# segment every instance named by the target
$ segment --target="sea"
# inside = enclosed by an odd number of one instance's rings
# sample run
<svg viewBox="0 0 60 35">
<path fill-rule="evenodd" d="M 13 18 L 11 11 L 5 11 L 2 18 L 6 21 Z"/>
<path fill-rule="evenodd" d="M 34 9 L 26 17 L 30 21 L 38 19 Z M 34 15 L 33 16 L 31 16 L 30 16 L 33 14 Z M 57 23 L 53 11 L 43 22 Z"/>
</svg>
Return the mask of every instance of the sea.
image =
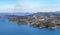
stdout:
<svg viewBox="0 0 60 35">
<path fill-rule="evenodd" d="M 26 24 L 27 25 L 22 25 L 24 24 L 20 25 L 16 22 L 11 22 L 7 20 L 9 19 L 5 18 L 0 18 L 0 35 L 60 35 L 60 29 L 58 28 L 57 28 L 53 30 L 45 28 L 41 29 L 36 27 L 32 27 Z"/>
</svg>

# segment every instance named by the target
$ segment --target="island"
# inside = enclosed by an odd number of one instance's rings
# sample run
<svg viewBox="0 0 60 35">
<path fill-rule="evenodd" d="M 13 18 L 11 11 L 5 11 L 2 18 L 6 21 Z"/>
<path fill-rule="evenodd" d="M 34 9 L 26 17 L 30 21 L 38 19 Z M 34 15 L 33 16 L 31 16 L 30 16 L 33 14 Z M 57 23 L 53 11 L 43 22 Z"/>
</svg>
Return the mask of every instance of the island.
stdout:
<svg viewBox="0 0 60 35">
<path fill-rule="evenodd" d="M 33 27 L 44 28 L 53 29 L 60 28 L 60 14 L 51 13 L 47 13 L 39 12 L 40 13 L 36 13 L 24 16 L 12 15 L 5 15 L 8 17 L 9 21 L 13 22 L 17 22 L 19 24 L 28 24 Z"/>
</svg>

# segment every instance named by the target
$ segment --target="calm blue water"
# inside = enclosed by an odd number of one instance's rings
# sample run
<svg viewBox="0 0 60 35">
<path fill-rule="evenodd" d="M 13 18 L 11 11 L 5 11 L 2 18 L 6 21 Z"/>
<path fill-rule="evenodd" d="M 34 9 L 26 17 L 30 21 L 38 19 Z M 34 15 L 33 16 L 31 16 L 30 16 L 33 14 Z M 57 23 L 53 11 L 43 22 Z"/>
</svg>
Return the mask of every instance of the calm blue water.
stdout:
<svg viewBox="0 0 60 35">
<path fill-rule="evenodd" d="M 5 21 L 6 22 L 1 21 L 2 20 L 7 20 L 2 18 L 0 20 L 0 31 L 0 35 L 60 35 L 60 29 L 53 30 L 45 29 L 47 28 L 42 29 L 34 28 L 27 25 L 19 25 L 15 22 L 11 22 Z"/>
</svg>

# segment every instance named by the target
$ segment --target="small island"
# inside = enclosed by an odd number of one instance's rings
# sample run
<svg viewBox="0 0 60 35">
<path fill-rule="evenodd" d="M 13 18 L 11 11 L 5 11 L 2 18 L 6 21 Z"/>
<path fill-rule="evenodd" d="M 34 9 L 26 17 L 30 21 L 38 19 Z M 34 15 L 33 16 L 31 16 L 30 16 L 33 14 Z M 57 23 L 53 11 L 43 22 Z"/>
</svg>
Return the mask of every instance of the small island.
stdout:
<svg viewBox="0 0 60 35">
<path fill-rule="evenodd" d="M 19 24 L 28 24 L 33 27 L 44 28 L 53 29 L 60 28 L 60 14 L 50 13 L 43 13 L 39 12 L 41 13 L 30 14 L 32 15 L 21 16 L 13 15 L 8 15 L 9 21 L 16 22 Z M 13 16 L 15 17 L 12 17 Z"/>
</svg>

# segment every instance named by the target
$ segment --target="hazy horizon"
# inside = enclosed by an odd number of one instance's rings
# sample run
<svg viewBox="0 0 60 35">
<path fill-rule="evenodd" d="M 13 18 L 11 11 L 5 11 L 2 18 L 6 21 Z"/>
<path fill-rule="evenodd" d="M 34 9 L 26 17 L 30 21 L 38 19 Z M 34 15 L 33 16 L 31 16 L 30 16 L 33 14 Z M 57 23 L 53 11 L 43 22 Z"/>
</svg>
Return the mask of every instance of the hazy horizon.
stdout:
<svg viewBox="0 0 60 35">
<path fill-rule="evenodd" d="M 7 13 L 11 12 L 9 13 L 18 12 L 51 12 L 60 11 L 60 0 L 0 0 L 0 12 L 9 12 Z"/>
</svg>

